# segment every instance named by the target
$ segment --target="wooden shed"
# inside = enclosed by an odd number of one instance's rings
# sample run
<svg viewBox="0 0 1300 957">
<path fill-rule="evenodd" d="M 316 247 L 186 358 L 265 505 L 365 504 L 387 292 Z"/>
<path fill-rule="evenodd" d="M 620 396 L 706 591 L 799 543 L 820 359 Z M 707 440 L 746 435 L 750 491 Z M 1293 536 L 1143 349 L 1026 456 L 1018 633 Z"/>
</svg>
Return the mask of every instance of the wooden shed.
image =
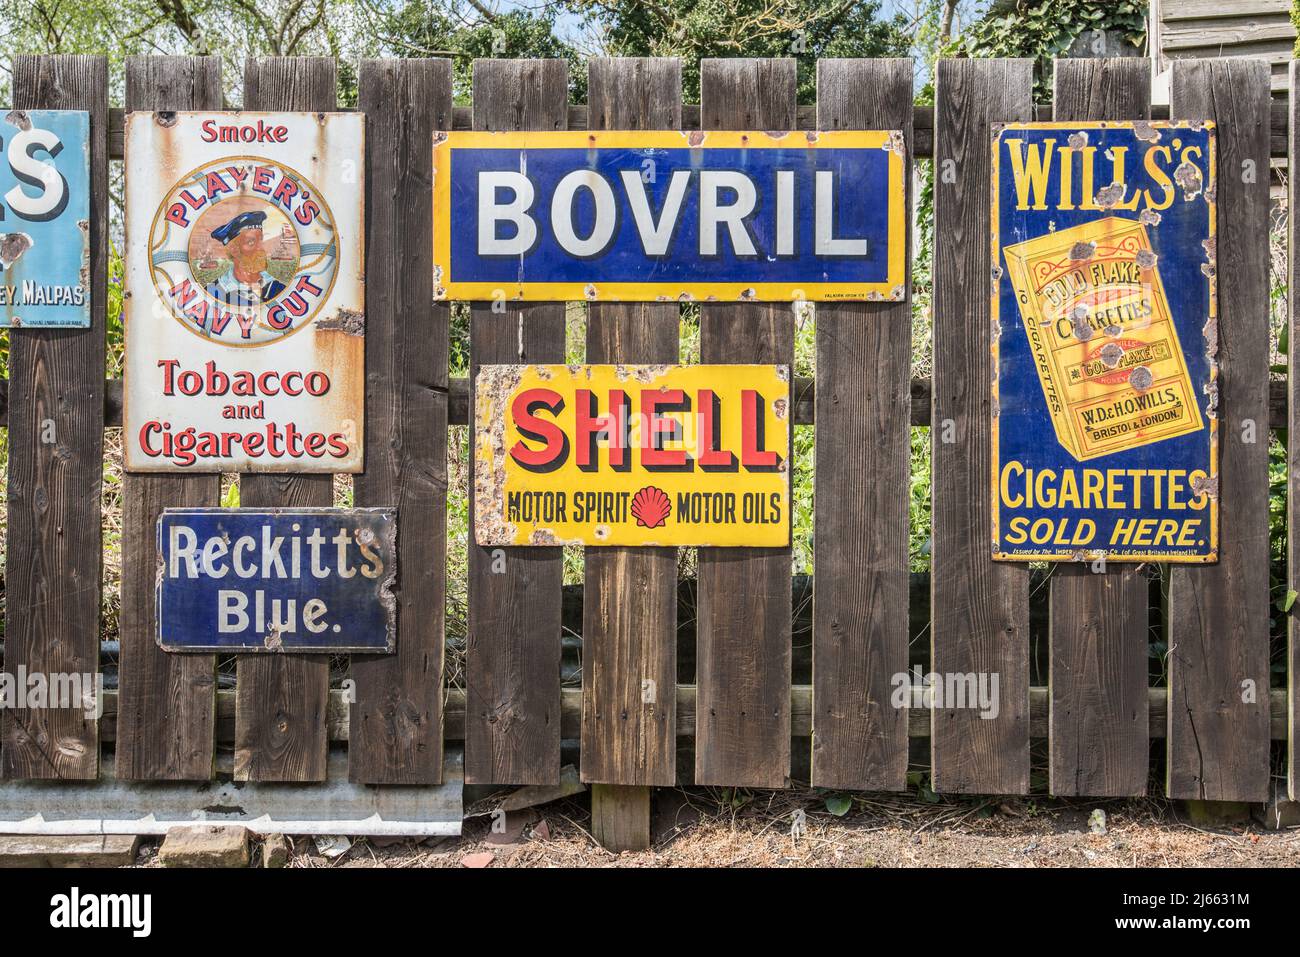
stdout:
<svg viewBox="0 0 1300 957">
<path fill-rule="evenodd" d="M 1271 65 L 1273 93 L 1276 97 L 1286 94 L 1288 64 L 1295 48 L 1297 32 L 1290 16 L 1291 0 L 1150 0 L 1149 31 L 1155 74 L 1153 94 L 1156 102 L 1167 102 L 1170 60 L 1187 58 L 1251 57 L 1267 59 Z"/>
</svg>

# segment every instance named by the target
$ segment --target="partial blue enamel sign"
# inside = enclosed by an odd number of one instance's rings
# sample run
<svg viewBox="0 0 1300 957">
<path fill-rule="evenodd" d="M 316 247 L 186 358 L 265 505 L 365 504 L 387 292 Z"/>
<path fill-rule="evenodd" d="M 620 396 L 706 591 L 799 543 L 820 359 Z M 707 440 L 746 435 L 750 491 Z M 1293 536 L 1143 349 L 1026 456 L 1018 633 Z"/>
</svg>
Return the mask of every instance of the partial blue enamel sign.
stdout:
<svg viewBox="0 0 1300 957">
<path fill-rule="evenodd" d="M 396 638 L 396 510 L 388 508 L 244 509 L 165 509 L 157 524 L 159 566 L 157 592 L 158 643 L 165 651 L 392 653 Z"/>
<path fill-rule="evenodd" d="M 89 114 L 83 111 L 13 110 L 0 120 L 0 327 L 88 327 L 90 323 L 89 244 L 90 189 L 89 166 Z"/>
</svg>

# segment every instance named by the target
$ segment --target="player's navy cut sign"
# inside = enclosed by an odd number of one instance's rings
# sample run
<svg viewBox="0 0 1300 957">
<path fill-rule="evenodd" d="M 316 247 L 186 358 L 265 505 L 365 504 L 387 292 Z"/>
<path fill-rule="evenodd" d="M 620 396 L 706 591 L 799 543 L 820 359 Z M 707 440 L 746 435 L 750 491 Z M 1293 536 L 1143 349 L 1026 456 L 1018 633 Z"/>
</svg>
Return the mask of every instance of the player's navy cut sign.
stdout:
<svg viewBox="0 0 1300 957">
<path fill-rule="evenodd" d="M 1013 123 L 994 132 L 993 295 L 995 381 L 993 398 L 992 505 L 994 558 L 1006 560 L 1090 560 L 1205 562 L 1217 559 L 1218 531 L 1215 239 L 1215 139 L 1212 124 L 1180 122 Z"/>
<path fill-rule="evenodd" d="M 898 131 L 783 132 L 685 132 L 441 132 L 434 135 L 434 259 L 436 298 L 479 300 L 761 300 L 902 299 L 906 272 L 905 146 Z"/>
<path fill-rule="evenodd" d="M 396 638 L 396 510 L 391 508 L 241 509 L 165 509 L 158 521 L 157 641 L 167 651 L 312 652 L 393 652 Z"/>
</svg>

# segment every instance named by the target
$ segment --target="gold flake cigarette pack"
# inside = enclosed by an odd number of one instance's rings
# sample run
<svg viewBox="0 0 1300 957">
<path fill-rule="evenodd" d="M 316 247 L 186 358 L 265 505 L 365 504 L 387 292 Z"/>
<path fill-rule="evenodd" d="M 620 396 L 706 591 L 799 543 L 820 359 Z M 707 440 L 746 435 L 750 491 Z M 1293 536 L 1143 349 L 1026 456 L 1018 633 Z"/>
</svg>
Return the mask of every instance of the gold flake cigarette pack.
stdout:
<svg viewBox="0 0 1300 957">
<path fill-rule="evenodd" d="M 1004 248 L 1006 267 L 1056 435 L 1061 443 L 1079 462 L 1200 430 L 1204 425 L 1145 224 L 1139 220 L 1110 216 Z"/>
</svg>

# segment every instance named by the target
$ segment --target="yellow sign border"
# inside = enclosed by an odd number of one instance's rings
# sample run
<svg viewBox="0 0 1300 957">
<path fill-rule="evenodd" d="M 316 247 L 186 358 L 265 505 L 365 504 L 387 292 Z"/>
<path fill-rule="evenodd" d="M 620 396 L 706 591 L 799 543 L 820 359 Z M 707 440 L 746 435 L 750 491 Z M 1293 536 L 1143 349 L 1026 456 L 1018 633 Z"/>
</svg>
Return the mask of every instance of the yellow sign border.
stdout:
<svg viewBox="0 0 1300 957">
<path fill-rule="evenodd" d="M 800 131 L 778 132 L 734 131 L 540 131 L 520 132 L 440 131 L 433 134 L 432 164 L 434 211 L 433 231 L 434 300 L 492 301 L 504 290 L 508 301 L 688 301 L 711 302 L 742 301 L 902 301 L 906 298 L 908 211 L 906 201 L 906 148 L 900 131 Z M 576 282 L 443 282 L 450 274 L 450 176 L 439 176 L 439 169 L 448 169 L 453 149 L 514 148 L 596 148 L 789 149 L 791 138 L 798 138 L 800 149 L 883 149 L 889 151 L 889 239 L 887 279 L 878 283 L 675 283 L 616 282 L 596 284 Z"/>
<path fill-rule="evenodd" d="M 1217 138 L 1214 121 L 1153 120 L 1149 121 L 1067 121 L 994 123 L 991 128 L 990 225 L 991 262 L 991 328 L 997 329 L 1000 323 L 1001 253 L 999 229 L 1000 138 L 1005 131 L 1023 130 L 1134 129 L 1140 125 L 1163 130 L 1202 128 L 1209 131 L 1208 177 L 1204 189 L 1211 196 L 1215 196 L 1216 180 Z M 1210 496 L 1210 549 L 1207 554 L 1183 556 L 1165 553 L 1112 553 L 1103 549 L 1084 551 L 1085 560 L 1103 559 L 1118 563 L 1211 564 L 1219 560 L 1219 504 L 1217 496 Z M 991 527 L 994 544 L 1002 541 L 999 531 L 1000 415 L 994 414 L 991 418 L 990 475 Z M 1076 559 L 1058 553 L 1008 553 L 1000 551 L 995 544 L 992 550 L 992 560 L 1008 562 L 1068 562 Z M 998 335 L 989 337 L 992 363 L 991 409 L 999 409 L 1000 352 Z M 1216 483 L 1219 472 L 1218 418 L 1209 415 L 1210 445 L 1209 477 Z M 1217 273 L 1212 270 L 1209 276 L 1209 320 L 1217 329 Z M 1208 201 L 1208 239 L 1213 244 L 1217 235 L 1217 201 Z M 1218 378 L 1218 362 L 1210 362 L 1210 381 L 1212 385 Z"/>
</svg>

